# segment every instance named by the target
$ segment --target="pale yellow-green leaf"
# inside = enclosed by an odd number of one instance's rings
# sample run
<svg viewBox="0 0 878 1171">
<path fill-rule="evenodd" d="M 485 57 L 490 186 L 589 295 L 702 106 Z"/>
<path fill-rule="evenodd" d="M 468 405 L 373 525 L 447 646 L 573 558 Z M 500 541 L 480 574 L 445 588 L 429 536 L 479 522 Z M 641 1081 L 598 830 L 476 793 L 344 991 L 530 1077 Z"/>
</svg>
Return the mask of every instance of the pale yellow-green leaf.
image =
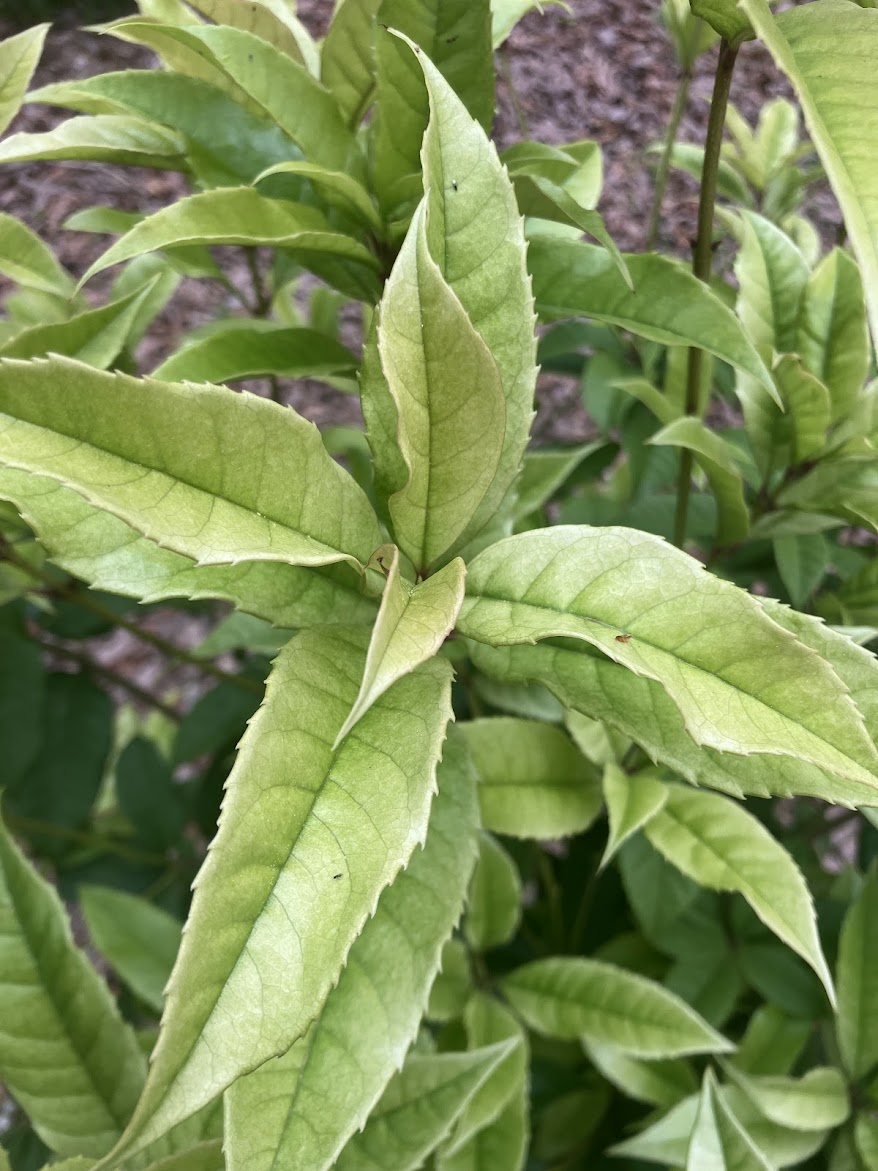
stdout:
<svg viewBox="0 0 878 1171">
<path fill-rule="evenodd" d="M 756 1076 L 745 1074 L 730 1063 L 726 1067 L 729 1077 L 747 1097 L 758 1112 L 770 1121 L 789 1129 L 807 1131 L 817 1130 L 823 1131 L 842 1125 L 849 1116 L 850 1108 L 846 1083 L 840 1070 L 828 1067 L 812 1068 L 801 1078 L 777 1076 Z"/>
<path fill-rule="evenodd" d="M 144 1095 L 110 1165 L 139 1150 L 215 1098 L 242 1075 L 286 1051 L 319 1014 L 380 895 L 424 838 L 450 706 L 450 666 L 437 658 L 399 681 L 381 698 L 336 751 L 331 748 L 355 698 L 366 655 L 367 633 L 355 628 L 325 627 L 302 633 L 288 643 L 275 663 L 262 708 L 250 723 L 228 782 L 218 832 L 199 875 L 181 950 L 167 992 L 167 1007 Z"/>
<path fill-rule="evenodd" d="M 483 951 L 506 944 L 514 935 L 520 922 L 522 886 L 518 869 L 514 861 L 498 841 L 490 833 L 483 833 L 480 840 L 479 858 L 471 882 L 463 928 L 466 939 L 475 951 Z"/>
<path fill-rule="evenodd" d="M 0 42 L 0 135 L 4 132 L 18 112 L 41 54 L 49 24 L 38 24 Z"/>
<path fill-rule="evenodd" d="M 805 367 L 826 386 L 831 397 L 833 421 L 842 418 L 849 413 L 862 389 L 868 374 L 870 351 L 863 283 L 858 267 L 848 253 L 837 248 L 824 257 L 809 276 L 803 298 L 797 332 L 797 350 Z"/>
<path fill-rule="evenodd" d="M 715 1079 L 711 1069 L 705 1071 L 697 1112 L 688 1146 L 686 1166 L 687 1171 L 772 1171 L 771 1165 L 718 1093 Z"/>
<path fill-rule="evenodd" d="M 74 282 L 45 243 L 34 232 L 18 219 L 6 213 L 0 213 L 0 273 L 25 287 L 66 298 L 72 297 L 74 293 Z"/>
<path fill-rule="evenodd" d="M 668 787 L 648 771 L 628 775 L 613 762 L 605 764 L 602 781 L 609 822 L 609 836 L 600 865 L 602 869 L 627 839 L 650 820 L 664 805 L 668 796 Z"/>
<path fill-rule="evenodd" d="M 79 160 L 151 167 L 160 169 L 183 170 L 187 144 L 182 136 L 155 124 L 128 115 L 102 114 L 71 118 L 46 133 L 18 133 L 0 142 L 0 164 L 55 160 Z"/>
<path fill-rule="evenodd" d="M 585 1053 L 601 1074 L 626 1096 L 658 1107 L 670 1107 L 694 1092 L 696 1084 L 692 1069 L 682 1058 L 660 1061 L 646 1061 L 633 1057 L 612 1045 L 591 1041 L 584 1041 Z"/>
</svg>

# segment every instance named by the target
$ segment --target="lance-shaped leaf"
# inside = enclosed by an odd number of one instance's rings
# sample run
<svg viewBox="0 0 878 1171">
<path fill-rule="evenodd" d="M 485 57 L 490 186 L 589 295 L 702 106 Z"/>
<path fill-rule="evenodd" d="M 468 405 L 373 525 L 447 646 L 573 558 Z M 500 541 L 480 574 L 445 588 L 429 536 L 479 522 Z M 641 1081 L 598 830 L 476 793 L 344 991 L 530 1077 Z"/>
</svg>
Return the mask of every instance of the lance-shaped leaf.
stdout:
<svg viewBox="0 0 878 1171">
<path fill-rule="evenodd" d="M 696 1087 L 695 1079 L 690 1065 L 682 1059 L 659 1061 L 642 1061 L 627 1054 L 613 1046 L 586 1040 L 584 1047 L 587 1056 L 606 1079 L 624 1094 L 636 1100 L 662 1107 L 670 1107 L 693 1092 Z"/>
<path fill-rule="evenodd" d="M 494 81 L 493 58 L 490 40 L 489 0 L 428 0 L 414 7 L 405 0 L 383 0 L 378 13 L 379 26 L 375 35 L 377 102 L 375 116 L 374 181 L 381 203 L 389 215 L 405 211 L 406 202 L 417 199 L 421 191 L 420 156 L 422 141 L 431 111 L 420 68 L 407 46 L 387 30 L 399 30 L 433 65 L 465 111 L 488 129 L 493 115 Z"/>
<path fill-rule="evenodd" d="M 220 175 L 229 177 L 222 182 L 250 181 L 270 164 L 297 156 L 298 148 L 276 125 L 244 108 L 216 86 L 182 74 L 156 70 L 130 70 L 123 72 L 107 73 L 69 83 L 59 83 L 31 93 L 30 99 L 90 112 L 119 114 L 127 112 L 168 127 L 184 135 L 201 168 L 207 159 Z"/>
<path fill-rule="evenodd" d="M 782 353 L 795 350 L 800 309 L 809 274 L 807 262 L 792 240 L 777 226 L 755 212 L 745 210 L 740 213 L 741 221 L 742 245 L 735 263 L 735 272 L 739 280 L 738 313 L 754 343 Z"/>
<path fill-rule="evenodd" d="M 224 388 L 139 381 L 124 375 L 103 373 L 63 358 L 31 362 L 0 360 L 0 463 L 54 478 L 165 547 L 201 563 L 227 564 L 249 560 L 283 560 L 293 564 L 320 565 L 345 560 L 364 564 L 381 540 L 374 514 L 362 490 L 327 454 L 316 428 L 290 411 L 253 395 L 243 398 Z M 193 453 L 192 436 L 200 439 Z"/>
<path fill-rule="evenodd" d="M 444 1149 L 438 1152 L 436 1157 L 437 1171 L 487 1171 L 501 1167 L 510 1171 L 522 1171 L 526 1162 L 530 1136 L 530 1097 L 527 1064 L 521 1064 L 516 1072 L 516 1079 L 509 1102 L 492 1122 L 477 1131 L 460 1147 L 452 1146 L 447 1153 Z M 502 1074 L 499 1070 L 494 1074 L 495 1078 Z M 489 1082 L 481 1092 L 488 1090 Z"/>
<path fill-rule="evenodd" d="M 172 131 L 137 118 L 124 115 L 96 115 L 70 118 L 46 133 L 21 133 L 13 135 L 0 143 L 0 163 L 18 163 L 51 160 L 80 160 L 144 166 L 162 169 L 182 170 L 187 146 L 182 137 Z"/>
<path fill-rule="evenodd" d="M 199 876 L 182 948 L 167 991 L 167 1006 L 146 1089 L 115 1158 L 138 1150 L 213 1099 L 239 1077 L 287 1050 L 317 1017 L 377 899 L 424 838 L 441 746 L 450 712 L 450 666 L 437 658 L 395 684 L 374 706 L 335 752 L 331 747 L 355 699 L 365 660 L 366 632 L 354 628 L 326 627 L 294 637 L 277 658 L 262 708 L 249 725 L 228 783 L 218 833 Z"/>
<path fill-rule="evenodd" d="M 491 6 L 492 22 L 492 42 L 495 49 L 499 48 L 508 37 L 517 23 L 530 11 L 536 8 L 542 13 L 549 6 L 556 4 L 566 7 L 564 0 L 519 0 L 492 0 Z"/>
<path fill-rule="evenodd" d="M 649 444 L 678 446 L 691 451 L 706 475 L 717 502 L 718 517 L 716 540 L 719 545 L 728 545 L 743 541 L 749 530 L 749 510 L 745 501 L 739 451 L 704 425 L 700 419 L 689 416 L 674 420 L 649 439 Z"/>
<path fill-rule="evenodd" d="M 382 364 L 398 415 L 398 443 L 408 470 L 408 481 L 388 501 L 397 542 L 419 569 L 426 569 L 454 547 L 464 543 L 475 514 L 492 485 L 502 458 L 506 411 L 502 385 L 496 363 L 427 249 L 423 203 L 415 218 L 387 285 L 381 305 L 378 341 Z"/>
<path fill-rule="evenodd" d="M 382 0 L 344 0 L 336 6 L 331 23 L 321 48 L 320 61 L 320 79 L 333 94 L 348 125 L 355 128 L 369 105 L 374 90 L 376 68 L 374 46 L 376 15 Z"/>
<path fill-rule="evenodd" d="M 178 952 L 181 934 L 181 924 L 165 911 L 142 898 L 123 891 L 101 886 L 80 887 L 80 905 L 93 943 L 126 984 L 160 1014 L 163 1007 L 163 992 Z"/>
<path fill-rule="evenodd" d="M 817 457 L 823 452 L 831 419 L 831 401 L 827 387 L 806 370 L 797 356 L 786 353 L 775 362 L 772 371 L 787 414 L 778 418 L 774 404 L 769 404 L 769 409 L 774 415 L 770 446 L 777 450 L 784 438 L 784 431 L 789 435 L 791 463 L 800 464 Z"/>
<path fill-rule="evenodd" d="M 72 278 L 62 267 L 46 244 L 30 229 L 18 219 L 5 213 L 0 213 L 0 273 L 25 287 L 67 298 L 72 297 L 75 287 Z"/>
<path fill-rule="evenodd" d="M 647 771 L 628 775 L 612 761 L 605 766 L 603 776 L 603 791 L 609 819 L 609 837 L 600 864 L 602 869 L 616 852 L 632 834 L 649 822 L 665 804 L 669 791 L 668 786 Z"/>
<path fill-rule="evenodd" d="M 50 353 L 74 358 L 98 369 L 105 369 L 111 365 L 128 343 L 130 335 L 144 304 L 157 281 L 153 280 L 148 285 L 97 309 L 87 310 L 59 323 L 35 326 L 21 331 L 9 342 L 0 347 L 0 357 L 25 359 L 42 356 Z"/>
<path fill-rule="evenodd" d="M 527 963 L 502 979 L 501 989 L 527 1025 L 546 1036 L 567 1040 L 584 1038 L 617 1047 L 636 1056 L 651 1058 L 675 1057 L 693 1053 L 727 1052 L 734 1047 L 701 1019 L 686 1003 L 653 981 L 605 962 L 576 958 L 553 958 Z"/>
<path fill-rule="evenodd" d="M 235 1083 L 227 1095 L 227 1152 L 230 1171 L 265 1171 L 282 1164 L 291 1171 L 316 1171 L 333 1166 L 344 1144 L 365 1122 L 392 1074 L 399 1069 L 418 1028 L 440 960 L 442 946 L 458 918 L 474 860 L 477 813 L 472 770 L 460 739 L 449 737 L 438 773 L 439 790 L 432 806 L 424 849 L 414 853 L 410 864 L 382 894 L 374 914 L 352 946 L 346 964 L 317 1021 L 288 1053 Z"/>
<path fill-rule="evenodd" d="M 547 504 L 572 474 L 590 456 L 607 448 L 601 441 L 572 447 L 539 449 L 528 452 L 524 457 L 521 475 L 516 485 L 517 496 L 515 510 L 516 519 L 522 519 Z"/>
<path fill-rule="evenodd" d="M 507 1055 L 514 1042 L 505 1042 L 464 1053 L 412 1054 L 400 1072 L 389 1085 L 361 1134 L 354 1136 L 342 1152 L 335 1166 L 338 1171 L 381 1171 L 392 1166 L 395 1171 L 416 1171 L 446 1136 L 473 1096 Z"/>
<path fill-rule="evenodd" d="M 873 452 L 866 454 L 822 460 L 806 475 L 778 494 L 778 503 L 785 507 L 797 508 L 812 512 L 831 512 L 873 529 L 878 529 L 878 469 Z"/>
<path fill-rule="evenodd" d="M 741 8 L 795 89 L 805 116 L 806 125 L 842 211 L 853 249 L 862 269 L 873 338 L 878 337 L 878 210 L 874 198 L 876 167 L 873 155 L 861 147 L 878 133 L 878 97 L 873 83 L 878 62 L 878 11 L 839 0 L 820 0 L 773 17 L 765 0 L 742 0 Z"/>
<path fill-rule="evenodd" d="M 271 374 L 289 378 L 314 378 L 353 373 L 357 363 L 352 353 L 333 339 L 315 330 L 304 328 L 268 329 L 244 326 L 222 330 L 193 342 L 169 357 L 153 371 L 151 377 L 173 381 L 186 381 L 219 383 Z"/>
<path fill-rule="evenodd" d="M 709 1068 L 705 1072 L 697 1111 L 688 1147 L 686 1165 L 687 1171 L 772 1171 L 771 1165 L 717 1091 L 716 1081 L 712 1072 Z"/>
<path fill-rule="evenodd" d="M 792 858 L 753 815 L 726 797 L 677 785 L 669 787 L 664 805 L 644 827 L 644 833 L 653 846 L 690 878 L 709 889 L 740 892 L 763 922 L 783 941 L 812 965 L 834 1003 L 834 988 L 820 943 L 813 902 L 805 880 Z"/>
<path fill-rule="evenodd" d="M 753 376 L 771 394 L 773 390 L 770 374 L 735 316 L 707 287 L 678 263 L 654 254 L 624 256 L 635 291 L 628 288 L 605 249 L 573 241 L 539 238 L 531 241 L 527 256 L 538 312 L 542 320 L 555 320 L 566 317 L 588 317 L 616 324 L 637 334 L 666 345 L 684 345 L 700 347 Z"/>
<path fill-rule="evenodd" d="M 466 569 L 459 558 L 415 587 L 401 577 L 399 566 L 399 550 L 384 546 L 384 555 L 390 559 L 385 563 L 381 554 L 376 555 L 387 574 L 381 605 L 372 633 L 362 681 L 356 700 L 337 738 L 336 745 L 347 736 L 360 719 L 395 682 L 437 654 L 453 627 L 462 602 Z"/>
<path fill-rule="evenodd" d="M 35 1129 L 50 1149 L 60 1154 L 101 1155 L 112 1145 L 126 1125 L 143 1086 L 144 1061 L 132 1031 L 125 1025 L 105 984 L 72 939 L 66 914 L 56 892 L 28 863 L 0 823 L 0 921 L 3 933 L 0 948 L 0 1074 L 7 1088 L 27 1113 Z"/>
<path fill-rule="evenodd" d="M 0 43 L 0 135 L 4 132 L 19 111 L 29 83 L 40 57 L 49 24 L 39 24 L 1 42 Z"/>
<path fill-rule="evenodd" d="M 567 836 L 582 831 L 596 819 L 602 805 L 601 792 L 594 769 L 577 750 L 567 735 L 559 728 L 533 720 L 498 717 L 467 722 L 459 728 L 470 749 L 479 779 L 479 798 L 484 826 L 493 832 L 524 838 L 548 839 Z"/>
<path fill-rule="evenodd" d="M 737 1068 L 745 1072 L 758 1075 L 787 1074 L 794 1066 L 810 1039 L 811 1027 L 807 1020 L 789 1018 L 773 1005 L 765 1004 L 752 1015 L 732 1061 Z"/>
<path fill-rule="evenodd" d="M 861 891 L 847 913 L 840 936 L 837 974 L 838 995 L 837 1038 L 845 1067 L 854 1079 L 863 1078 L 878 1062 L 878 967 L 876 961 L 878 950 L 878 877 L 873 869 L 868 875 Z"/>
<path fill-rule="evenodd" d="M 680 709 L 687 731 L 698 742 L 723 751 L 791 755 L 870 784 L 878 768 L 878 754 L 845 687 L 832 668 L 768 618 L 755 599 L 730 584 L 708 575 L 698 562 L 651 535 L 626 529 L 561 526 L 508 538 L 475 557 L 468 568 L 467 595 L 457 626 L 463 635 L 497 646 L 565 635 L 583 640 L 635 673 L 659 681 Z"/>
<path fill-rule="evenodd" d="M 312 262 L 323 258 L 352 261 L 362 272 L 363 288 L 371 288 L 375 281 L 372 271 L 378 267 L 378 261 L 361 243 L 332 229 L 318 209 L 287 201 L 268 199 L 248 186 L 208 191 L 184 198 L 141 221 L 111 246 L 89 269 L 83 278 L 83 283 L 104 269 L 143 254 L 182 245 L 205 245 L 228 244 L 273 246 Z M 352 296 L 360 295 L 358 282 Z"/>
<path fill-rule="evenodd" d="M 843 779 L 820 768 L 789 757 L 757 756 L 742 757 L 696 745 L 686 731 L 680 711 L 659 684 L 635 675 L 610 661 L 551 646 L 492 648 L 472 642 L 471 655 L 478 669 L 505 683 L 539 682 L 550 689 L 564 705 L 608 724 L 641 745 L 652 759 L 666 765 L 695 785 L 706 785 L 733 795 L 776 796 L 806 795 L 853 807 L 877 803 L 878 785 Z"/>
<path fill-rule="evenodd" d="M 464 935 L 474 951 L 483 951 L 503 945 L 513 937 L 520 921 L 522 886 L 518 869 L 513 859 L 491 834 L 483 833 L 480 840 L 479 856 L 470 887 L 464 924 Z"/>
<path fill-rule="evenodd" d="M 858 266 L 844 249 L 837 248 L 824 257 L 809 276 L 804 292 L 798 324 L 796 349 L 805 367 L 827 387 L 831 398 L 833 421 L 846 416 L 854 405 L 866 380 L 869 364 L 869 341 L 863 285 Z"/>
<path fill-rule="evenodd" d="M 350 175 L 344 172 L 332 171 L 311 162 L 295 160 L 277 164 L 263 171 L 253 182 L 258 183 L 277 174 L 298 175 L 308 180 L 328 204 L 359 220 L 366 228 L 381 232 L 381 220 L 366 188 Z"/>
<path fill-rule="evenodd" d="M 286 54 L 250 32 L 219 25 L 190 25 L 185 28 L 125 22 L 125 35 L 161 51 L 161 44 L 171 42 L 206 66 L 206 79 L 214 81 L 216 74 L 227 79 L 232 91 L 244 94 L 255 110 L 269 117 L 299 147 L 309 160 L 333 170 L 361 169 L 357 161 L 360 153 L 355 138 L 344 122 L 334 98 L 309 71 Z"/>
<path fill-rule="evenodd" d="M 294 629 L 332 622 L 369 623 L 374 620 L 375 604 L 359 592 L 360 575 L 346 565 L 310 570 L 278 562 L 245 562 L 240 564 L 196 566 L 195 562 L 142 536 L 123 521 L 92 505 L 73 491 L 52 480 L 12 468 L 0 467 L 0 498 L 13 501 L 55 563 L 95 588 L 153 603 L 169 598 L 220 599 L 283 628 Z"/>
<path fill-rule="evenodd" d="M 495 149 L 443 77 L 425 57 L 401 46 L 427 78 L 431 116 L 423 148 L 424 185 L 427 191 L 426 231 L 429 251 L 497 365 L 505 401 L 505 434 L 501 430 L 502 452 L 495 476 L 471 522 L 474 535 L 494 522 L 519 471 L 530 428 L 536 370 L 533 306 L 525 263 L 524 233 L 512 186 L 497 157 Z M 376 465 L 376 480 L 383 495 L 400 489 L 405 479 L 395 438 L 397 430 L 396 407 L 367 345 L 364 361 L 363 406 Z"/>
<path fill-rule="evenodd" d="M 840 1070 L 826 1067 L 810 1069 L 801 1079 L 779 1076 L 751 1076 L 736 1068 L 733 1063 L 726 1063 L 725 1067 L 730 1080 L 734 1082 L 764 1117 L 780 1126 L 796 1130 L 826 1130 L 842 1125 L 851 1113 L 845 1080 Z"/>
<path fill-rule="evenodd" d="M 191 7 L 207 16 L 217 25 L 228 26 L 251 33 L 279 49 L 298 63 L 310 69 L 312 63 L 317 61 L 317 54 L 304 27 L 282 0 L 251 0 L 243 5 L 239 0 L 192 0 Z"/>
</svg>

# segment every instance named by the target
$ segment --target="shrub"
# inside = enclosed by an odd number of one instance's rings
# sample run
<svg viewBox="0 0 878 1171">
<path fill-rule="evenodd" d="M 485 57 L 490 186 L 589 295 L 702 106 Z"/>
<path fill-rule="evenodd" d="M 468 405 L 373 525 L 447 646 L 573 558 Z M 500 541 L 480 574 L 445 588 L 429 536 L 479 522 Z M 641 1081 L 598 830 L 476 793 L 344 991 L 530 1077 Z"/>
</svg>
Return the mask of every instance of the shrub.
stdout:
<svg viewBox="0 0 878 1171">
<path fill-rule="evenodd" d="M 140 14 L 108 31 L 156 50 L 166 69 L 105 74 L 26 95 L 75 112 L 54 131 L 6 137 L 0 161 L 90 160 L 182 170 L 194 192 L 143 218 L 107 206 L 80 210 L 68 226 L 118 237 L 77 283 L 25 224 L 0 216 L 0 270 L 15 282 L 0 350 L 0 483 L 4 592 L 0 710 L 7 828 L 0 831 L 0 1071 L 23 1117 L 8 1141 L 13 1167 L 212 1169 L 544 1169 L 661 1164 L 686 1168 L 877 1167 L 873 1077 L 878 1063 L 875 850 L 876 751 L 875 574 L 867 537 L 878 525 L 872 336 L 878 323 L 875 133 L 878 14 L 844 0 L 815 0 L 775 16 L 764 0 L 665 6 L 683 69 L 719 36 L 693 270 L 661 253 L 619 254 L 597 210 L 601 169 L 597 144 L 492 146 L 493 52 L 527 4 L 344 0 L 319 47 L 282 2 L 142 0 Z M 216 682 L 189 710 L 163 695 L 150 715 L 111 704 L 80 641 L 116 625 L 138 632 L 132 606 L 173 600 L 185 611 L 215 600 L 235 608 L 188 658 Z M 844 212 L 851 247 L 826 252 L 801 209 L 799 123 L 791 104 L 767 106 L 754 136 L 734 114 L 734 160 L 721 144 L 736 54 L 758 35 L 794 85 L 813 145 Z M 253 288 L 235 290 L 245 313 L 216 318 L 143 379 L 136 348 L 184 274 L 233 285 L 217 245 L 247 248 Z M 597 440 L 563 450 L 529 448 L 537 365 L 581 374 Z M 322 434 L 291 409 L 223 382 L 308 376 L 350 390 L 356 374 L 366 428 Z M 39 27 L 0 46 L 5 124 L 23 100 L 46 30 Z M 85 925 L 114 991 L 75 942 L 45 864 Z M 340 304 L 362 307 L 362 357 L 337 330 Z M 104 305 L 86 302 L 81 285 L 122 265 Z M 733 242 L 734 272 L 712 271 L 715 230 Z M 843 830 L 854 836 L 836 872 L 827 864 Z M 669 135 L 665 165 L 694 163 Z"/>
</svg>

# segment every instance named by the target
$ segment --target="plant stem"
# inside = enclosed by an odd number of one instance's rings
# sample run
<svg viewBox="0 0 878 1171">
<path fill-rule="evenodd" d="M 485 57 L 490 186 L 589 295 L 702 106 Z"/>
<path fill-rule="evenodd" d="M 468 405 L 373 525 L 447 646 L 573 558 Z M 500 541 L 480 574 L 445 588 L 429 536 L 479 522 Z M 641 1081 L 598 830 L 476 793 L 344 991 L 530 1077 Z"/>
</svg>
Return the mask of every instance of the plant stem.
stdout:
<svg viewBox="0 0 878 1171">
<path fill-rule="evenodd" d="M 146 705 L 154 707 L 168 718 L 176 722 L 181 718 L 178 712 L 171 706 L 122 675 L 79 652 L 41 637 L 36 640 L 43 649 L 66 658 L 97 675 L 102 677 L 108 682 L 128 691 L 132 695 Z"/>
<path fill-rule="evenodd" d="M 8 544 L 1 544 L 0 557 L 34 579 L 48 585 L 53 592 L 105 621 L 126 631 L 169 657 L 186 662 L 220 681 L 261 696 L 263 688 L 254 680 L 224 671 L 208 660 L 202 659 L 192 653 L 122 617 L 83 590 L 60 588 L 52 576 L 35 568 L 15 553 Z"/>
<path fill-rule="evenodd" d="M 713 227 L 718 175 L 725 120 L 733 72 L 738 50 L 723 38 L 720 43 L 706 137 L 699 203 L 697 232 L 693 258 L 693 274 L 707 284 L 710 280 L 713 256 Z M 682 549 L 686 539 L 690 485 L 694 458 L 688 448 L 681 451 L 674 535 L 674 543 Z M 699 395 L 703 364 L 703 350 L 694 347 L 689 349 L 688 360 L 685 411 L 689 416 L 699 412 Z"/>
<path fill-rule="evenodd" d="M 167 866 L 167 858 L 162 855 L 150 853 L 89 832 L 19 815 L 4 809 L 4 818 L 10 829 L 21 834 L 40 834 L 70 841 L 91 848 L 116 855 L 130 861 L 153 866 Z"/>
<path fill-rule="evenodd" d="M 681 74 L 674 102 L 668 123 L 661 157 L 656 173 L 653 199 L 648 226 L 645 246 L 647 251 L 651 251 L 655 246 L 658 237 L 662 206 L 669 176 L 672 156 L 683 114 L 687 103 L 692 77 L 691 70 L 687 69 Z"/>
</svg>

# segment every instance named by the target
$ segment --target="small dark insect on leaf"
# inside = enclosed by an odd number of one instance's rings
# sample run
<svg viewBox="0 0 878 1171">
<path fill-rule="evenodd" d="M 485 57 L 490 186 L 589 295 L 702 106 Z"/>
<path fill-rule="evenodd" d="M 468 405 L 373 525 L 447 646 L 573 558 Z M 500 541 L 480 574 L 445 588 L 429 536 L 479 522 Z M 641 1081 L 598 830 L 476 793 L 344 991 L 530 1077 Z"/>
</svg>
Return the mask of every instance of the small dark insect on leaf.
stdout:
<svg viewBox="0 0 878 1171">
<path fill-rule="evenodd" d="M 333 876 L 334 881 L 342 878 L 342 874 L 338 873 Z"/>
<path fill-rule="evenodd" d="M 452 189 L 456 192 L 458 189 L 458 184 L 456 180 L 452 180 L 451 183 Z"/>
<path fill-rule="evenodd" d="M 460 38 L 456 35 L 446 39 L 446 44 L 452 44 Z"/>
<path fill-rule="evenodd" d="M 624 634 L 615 636 L 615 641 L 626 643 L 630 641 L 633 635 L 630 634 Z"/>
</svg>

